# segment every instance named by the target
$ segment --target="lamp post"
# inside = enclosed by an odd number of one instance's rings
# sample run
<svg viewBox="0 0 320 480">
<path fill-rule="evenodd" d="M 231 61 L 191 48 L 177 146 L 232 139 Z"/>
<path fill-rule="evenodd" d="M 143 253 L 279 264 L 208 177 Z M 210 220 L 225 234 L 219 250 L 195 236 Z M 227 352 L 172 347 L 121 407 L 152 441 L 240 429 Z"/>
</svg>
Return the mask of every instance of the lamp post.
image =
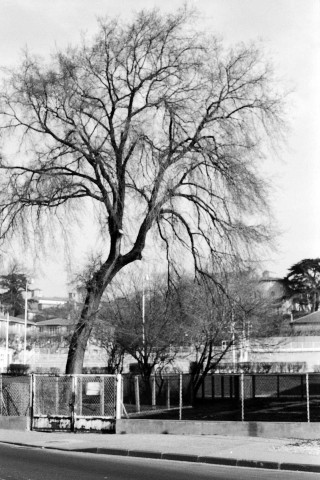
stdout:
<svg viewBox="0 0 320 480">
<path fill-rule="evenodd" d="M 8 372 L 9 360 L 8 362 L 9 350 L 9 313 L 7 312 L 6 329 L 6 368 Z"/>
<path fill-rule="evenodd" d="M 143 274 L 142 287 L 142 336 L 143 352 L 144 357 L 145 355 L 145 331 L 145 280 L 148 280 L 148 275 L 144 276 Z"/>
<path fill-rule="evenodd" d="M 28 310 L 28 281 L 26 281 L 25 294 L 25 309 L 24 328 L 24 349 L 23 364 L 26 365 L 26 356 L 27 336 L 27 330 Z M 29 282 L 31 285 L 33 282 L 32 278 Z"/>
<path fill-rule="evenodd" d="M 231 314 L 231 325 L 232 343 L 232 352 L 233 370 L 235 374 L 236 372 L 236 359 L 235 340 L 235 328 L 234 311 L 232 307 Z"/>
</svg>

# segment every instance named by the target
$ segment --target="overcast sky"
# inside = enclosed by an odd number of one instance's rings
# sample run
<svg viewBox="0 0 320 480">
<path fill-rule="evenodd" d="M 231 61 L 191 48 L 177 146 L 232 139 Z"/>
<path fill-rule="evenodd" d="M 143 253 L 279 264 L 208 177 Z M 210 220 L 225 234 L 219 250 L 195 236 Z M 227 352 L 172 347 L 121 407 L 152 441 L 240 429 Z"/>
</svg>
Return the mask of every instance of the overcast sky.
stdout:
<svg viewBox="0 0 320 480">
<path fill-rule="evenodd" d="M 199 25 L 209 32 L 219 35 L 228 44 L 251 40 L 262 42 L 268 55 L 273 62 L 277 76 L 292 93 L 290 97 L 290 130 L 287 136 L 287 146 L 279 152 L 278 159 L 270 159 L 268 175 L 272 177 L 274 189 L 272 205 L 278 227 L 283 233 L 278 239 L 278 248 L 265 266 L 275 274 L 284 276 L 288 267 L 304 258 L 320 257 L 320 133 L 319 129 L 320 107 L 320 0 L 195 0 L 188 3 L 197 7 L 199 14 Z M 26 46 L 32 52 L 46 56 L 55 48 L 77 43 L 81 32 L 95 34 L 97 17 L 120 15 L 129 18 L 133 11 L 157 6 L 161 10 L 174 10 L 183 3 L 176 0 L 162 0 L 161 3 L 153 0 L 63 0 L 0 0 L 0 66 L 15 65 L 18 61 L 22 51 Z M 47 275 L 37 277 L 37 285 L 48 295 L 63 295 L 66 291 L 66 275 L 63 269 L 63 255 L 59 253 L 58 258 L 49 258 L 44 269 Z"/>
</svg>

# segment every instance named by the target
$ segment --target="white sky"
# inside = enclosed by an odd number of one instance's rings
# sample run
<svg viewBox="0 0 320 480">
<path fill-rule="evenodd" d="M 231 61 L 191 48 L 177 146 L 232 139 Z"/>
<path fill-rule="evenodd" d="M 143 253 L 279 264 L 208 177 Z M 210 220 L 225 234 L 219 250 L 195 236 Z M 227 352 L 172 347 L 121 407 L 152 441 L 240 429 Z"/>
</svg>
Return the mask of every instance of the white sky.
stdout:
<svg viewBox="0 0 320 480">
<path fill-rule="evenodd" d="M 274 191 L 272 205 L 278 226 L 283 233 L 278 239 L 278 248 L 265 266 L 277 275 L 283 276 L 292 264 L 304 258 L 320 257 L 320 133 L 319 129 L 320 101 L 320 0 L 193 0 L 188 4 L 195 5 L 199 12 L 199 24 L 208 31 L 223 37 L 228 44 L 253 40 L 262 42 L 275 67 L 276 74 L 293 93 L 290 98 L 290 131 L 287 136 L 287 146 L 279 154 L 279 160 L 270 162 L 268 174 L 273 177 Z M 90 35 L 96 31 L 96 17 L 101 16 L 131 16 L 133 11 L 157 6 L 161 10 L 174 10 L 183 3 L 176 0 L 163 0 L 159 2 L 155 0 L 53 0 L 0 0 L 0 66 L 16 65 L 22 49 L 27 46 L 30 51 L 45 56 L 56 47 L 77 43 L 81 31 Z M 47 260 L 43 268 L 43 275 L 38 275 L 37 284 L 48 295 L 63 295 L 66 291 L 66 275 L 63 268 L 63 252 Z"/>
</svg>

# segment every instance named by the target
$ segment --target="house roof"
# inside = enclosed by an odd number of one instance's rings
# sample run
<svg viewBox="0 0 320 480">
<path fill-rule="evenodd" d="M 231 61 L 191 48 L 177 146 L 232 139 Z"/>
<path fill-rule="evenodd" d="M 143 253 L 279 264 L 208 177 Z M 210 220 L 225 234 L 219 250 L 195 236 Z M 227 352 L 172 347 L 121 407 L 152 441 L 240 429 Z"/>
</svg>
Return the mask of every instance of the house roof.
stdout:
<svg viewBox="0 0 320 480">
<path fill-rule="evenodd" d="M 292 323 L 295 324 L 312 324 L 319 323 L 320 326 L 320 311 L 316 311 L 316 312 L 311 313 L 302 317 L 301 317 L 294 319 Z"/>
<path fill-rule="evenodd" d="M 73 320 L 62 318 L 56 317 L 58 318 L 52 318 L 47 320 L 43 320 L 36 323 L 37 326 L 67 326 L 72 325 L 74 324 L 74 320 Z"/>
<path fill-rule="evenodd" d="M 15 317 L 11 316 L 9 316 L 9 322 L 12 323 L 24 324 L 25 322 L 24 318 Z M 6 322 L 7 320 L 7 316 L 5 315 L 1 315 L 0 317 L 0 321 L 2 322 Z M 35 325 L 35 322 L 30 320 L 27 320 L 27 324 L 30 325 Z"/>
</svg>

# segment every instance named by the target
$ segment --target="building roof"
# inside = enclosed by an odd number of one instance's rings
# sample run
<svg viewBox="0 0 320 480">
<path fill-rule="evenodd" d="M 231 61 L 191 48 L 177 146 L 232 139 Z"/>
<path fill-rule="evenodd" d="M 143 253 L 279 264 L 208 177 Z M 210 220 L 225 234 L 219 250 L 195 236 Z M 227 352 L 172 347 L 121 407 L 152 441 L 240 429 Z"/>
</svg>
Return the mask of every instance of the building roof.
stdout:
<svg viewBox="0 0 320 480">
<path fill-rule="evenodd" d="M 17 317 L 9 316 L 9 322 L 12 323 L 24 324 L 26 319 Z M 2 322 L 6 322 L 7 320 L 7 316 L 2 314 L 1 316 L 0 314 L 0 321 Z M 35 322 L 28 319 L 27 322 L 27 324 L 31 325 L 35 325 Z"/>
<path fill-rule="evenodd" d="M 295 324 L 312 324 L 319 323 L 320 326 L 320 311 L 316 311 L 316 312 L 311 313 L 298 318 L 294 319 L 292 323 Z"/>
<path fill-rule="evenodd" d="M 74 320 L 56 317 L 57 318 L 52 318 L 47 320 L 43 320 L 36 323 L 37 326 L 67 326 L 72 325 L 75 323 Z"/>
</svg>

